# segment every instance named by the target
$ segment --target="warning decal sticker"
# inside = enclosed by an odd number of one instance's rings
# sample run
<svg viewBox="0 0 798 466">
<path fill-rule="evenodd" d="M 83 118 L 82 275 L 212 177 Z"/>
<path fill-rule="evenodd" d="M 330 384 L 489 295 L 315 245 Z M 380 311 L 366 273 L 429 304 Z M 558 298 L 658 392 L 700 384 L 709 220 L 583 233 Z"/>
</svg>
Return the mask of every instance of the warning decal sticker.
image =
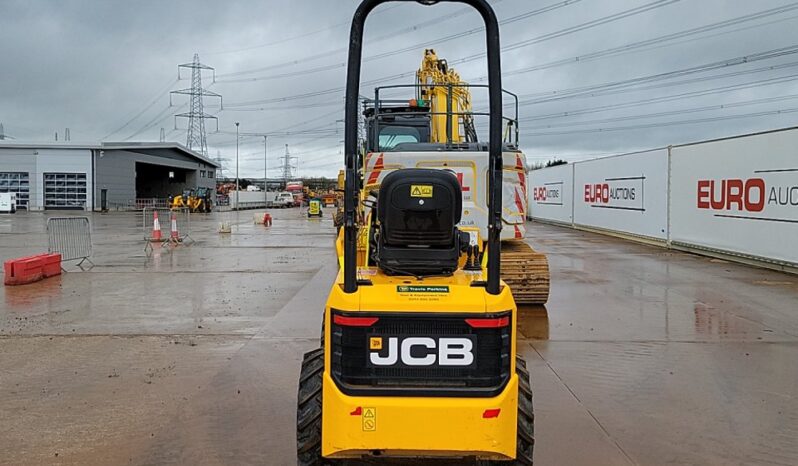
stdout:
<svg viewBox="0 0 798 466">
<path fill-rule="evenodd" d="M 411 197 L 422 198 L 431 198 L 433 194 L 433 185 L 411 185 Z"/>
<path fill-rule="evenodd" d="M 362 424 L 362 431 L 376 431 L 376 408 L 372 407 L 363 407 Z"/>
</svg>

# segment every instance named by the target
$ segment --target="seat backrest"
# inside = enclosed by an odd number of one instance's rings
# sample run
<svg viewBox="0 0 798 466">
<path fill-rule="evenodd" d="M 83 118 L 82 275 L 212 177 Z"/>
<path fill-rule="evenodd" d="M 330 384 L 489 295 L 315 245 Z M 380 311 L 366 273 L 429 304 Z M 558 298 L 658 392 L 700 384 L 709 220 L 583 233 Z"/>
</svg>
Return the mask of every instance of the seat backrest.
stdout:
<svg viewBox="0 0 798 466">
<path fill-rule="evenodd" d="M 420 169 L 412 168 L 396 170 L 386 175 L 381 184 L 378 199 L 377 213 L 381 228 L 382 241 L 388 246 L 425 247 L 450 247 L 455 243 L 456 225 L 460 222 L 462 211 L 462 193 L 457 177 L 450 171 L 435 169 Z"/>
</svg>

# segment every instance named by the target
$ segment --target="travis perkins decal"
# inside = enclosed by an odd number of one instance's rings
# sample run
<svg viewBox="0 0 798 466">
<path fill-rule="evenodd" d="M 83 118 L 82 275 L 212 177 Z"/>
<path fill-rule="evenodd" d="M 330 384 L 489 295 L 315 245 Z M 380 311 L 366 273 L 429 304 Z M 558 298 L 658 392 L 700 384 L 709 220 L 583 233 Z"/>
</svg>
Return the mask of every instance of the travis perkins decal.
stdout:
<svg viewBox="0 0 798 466">
<path fill-rule="evenodd" d="M 698 179 L 696 191 L 697 209 L 714 211 L 714 217 L 719 217 L 792 223 L 798 223 L 798 168 L 783 168 L 781 169 L 755 170 L 753 177 L 743 179 L 739 178 L 721 179 Z"/>
<path fill-rule="evenodd" d="M 609 178 L 600 183 L 590 184 L 584 184 L 584 202 L 589 204 L 592 208 L 601 208 L 625 210 L 644 212 L 645 176 Z"/>
</svg>

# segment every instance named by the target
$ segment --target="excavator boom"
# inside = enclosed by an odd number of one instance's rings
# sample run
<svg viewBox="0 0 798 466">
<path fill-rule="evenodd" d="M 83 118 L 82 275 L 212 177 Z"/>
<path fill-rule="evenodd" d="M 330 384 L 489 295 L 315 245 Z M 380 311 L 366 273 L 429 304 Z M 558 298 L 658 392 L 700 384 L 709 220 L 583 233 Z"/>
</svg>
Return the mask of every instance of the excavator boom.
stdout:
<svg viewBox="0 0 798 466">
<path fill-rule="evenodd" d="M 462 143 L 477 142 L 477 137 L 473 121 L 471 95 L 468 84 L 460 79 L 459 75 L 454 69 L 449 67 L 446 59 L 439 59 L 433 49 L 426 49 L 421 65 L 416 74 L 418 87 L 417 92 L 417 102 L 428 103 L 432 112 L 430 142 L 448 143 Z M 451 127 L 447 134 L 447 119 Z M 446 118 L 449 114 L 453 118 Z"/>
</svg>

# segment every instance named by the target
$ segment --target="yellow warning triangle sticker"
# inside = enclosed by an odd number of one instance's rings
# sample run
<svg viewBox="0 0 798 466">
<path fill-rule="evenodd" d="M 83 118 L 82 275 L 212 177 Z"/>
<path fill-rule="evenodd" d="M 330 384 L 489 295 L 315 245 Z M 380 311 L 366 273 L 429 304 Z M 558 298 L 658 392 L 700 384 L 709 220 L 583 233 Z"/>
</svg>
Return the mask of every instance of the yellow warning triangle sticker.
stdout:
<svg viewBox="0 0 798 466">
<path fill-rule="evenodd" d="M 411 194 L 413 196 L 421 196 L 422 193 L 421 192 L 420 188 L 417 186 L 415 186 Z"/>
<path fill-rule="evenodd" d="M 363 417 L 368 418 L 374 418 L 375 416 L 374 408 L 365 408 L 364 411 Z"/>
</svg>

